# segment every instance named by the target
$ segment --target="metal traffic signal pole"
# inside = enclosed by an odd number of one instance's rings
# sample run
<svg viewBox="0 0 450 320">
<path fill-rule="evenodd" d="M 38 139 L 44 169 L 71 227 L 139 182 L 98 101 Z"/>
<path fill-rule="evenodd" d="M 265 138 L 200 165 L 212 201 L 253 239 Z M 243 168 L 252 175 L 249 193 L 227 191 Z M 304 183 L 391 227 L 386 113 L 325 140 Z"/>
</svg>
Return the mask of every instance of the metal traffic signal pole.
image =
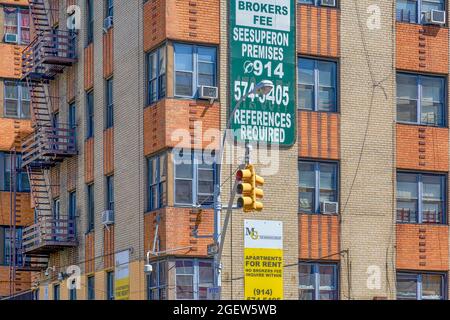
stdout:
<svg viewBox="0 0 450 320">
<path fill-rule="evenodd" d="M 221 255 L 223 248 L 223 243 L 221 240 L 222 236 L 221 223 L 221 213 L 222 209 L 221 194 L 221 172 L 227 131 L 230 129 L 233 117 L 243 102 L 251 95 L 257 94 L 260 95 L 268 95 L 274 88 L 273 82 L 268 80 L 263 80 L 254 87 L 255 88 L 242 96 L 230 114 L 226 126 L 219 151 L 219 153 L 216 158 L 216 163 L 217 173 L 217 177 L 214 190 L 214 232 L 213 237 L 216 249 L 214 252 L 214 287 L 221 288 Z M 246 152 L 245 161 L 247 165 L 250 160 L 250 143 L 246 140 Z M 225 224 L 223 232 L 225 232 L 227 227 Z M 220 288 L 219 291 L 219 295 L 218 299 L 220 300 Z"/>
</svg>

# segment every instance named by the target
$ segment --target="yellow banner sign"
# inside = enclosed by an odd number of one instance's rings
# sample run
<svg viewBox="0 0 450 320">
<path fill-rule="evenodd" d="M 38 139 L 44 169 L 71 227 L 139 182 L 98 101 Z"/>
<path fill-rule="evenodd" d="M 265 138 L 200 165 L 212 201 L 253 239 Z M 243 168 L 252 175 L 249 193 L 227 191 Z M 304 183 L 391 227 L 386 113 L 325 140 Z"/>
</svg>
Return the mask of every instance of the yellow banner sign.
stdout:
<svg viewBox="0 0 450 320">
<path fill-rule="evenodd" d="M 115 286 L 116 284 L 115 293 L 115 299 L 118 300 L 129 300 L 129 277 L 125 277 L 127 278 L 123 278 L 116 281 Z"/>
<path fill-rule="evenodd" d="M 244 269 L 245 281 L 245 299 L 250 300 L 279 300 L 283 299 L 283 250 L 277 249 L 247 249 L 245 251 Z"/>
<path fill-rule="evenodd" d="M 283 300 L 283 270 L 284 266 L 283 257 L 283 227 L 282 222 L 274 221 L 244 220 L 245 227 L 244 272 L 245 294 L 245 300 Z"/>
</svg>

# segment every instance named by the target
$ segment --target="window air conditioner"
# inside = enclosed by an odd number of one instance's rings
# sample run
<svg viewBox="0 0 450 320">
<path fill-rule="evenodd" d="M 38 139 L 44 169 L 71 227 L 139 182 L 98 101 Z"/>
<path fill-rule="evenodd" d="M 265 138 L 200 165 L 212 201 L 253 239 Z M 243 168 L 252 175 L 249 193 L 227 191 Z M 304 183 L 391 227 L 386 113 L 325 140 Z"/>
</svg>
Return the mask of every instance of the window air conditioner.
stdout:
<svg viewBox="0 0 450 320">
<path fill-rule="evenodd" d="M 7 43 L 17 43 L 18 41 L 18 35 L 16 34 L 6 33 L 5 36 L 5 40 L 3 40 Z"/>
<path fill-rule="evenodd" d="M 200 86 L 199 91 L 199 99 L 210 100 L 211 102 L 211 104 L 214 100 L 218 99 L 218 89 L 217 87 L 207 86 Z"/>
<path fill-rule="evenodd" d="M 107 210 L 102 213 L 102 224 L 105 225 L 105 226 L 114 224 L 114 211 L 112 210 Z"/>
<path fill-rule="evenodd" d="M 339 209 L 339 206 L 337 202 L 333 202 L 323 201 L 320 206 L 320 210 L 322 214 L 337 214 Z"/>
<path fill-rule="evenodd" d="M 445 11 L 435 10 L 431 10 L 425 13 L 425 21 L 427 24 L 440 25 L 444 25 L 446 22 L 446 13 Z"/>
</svg>

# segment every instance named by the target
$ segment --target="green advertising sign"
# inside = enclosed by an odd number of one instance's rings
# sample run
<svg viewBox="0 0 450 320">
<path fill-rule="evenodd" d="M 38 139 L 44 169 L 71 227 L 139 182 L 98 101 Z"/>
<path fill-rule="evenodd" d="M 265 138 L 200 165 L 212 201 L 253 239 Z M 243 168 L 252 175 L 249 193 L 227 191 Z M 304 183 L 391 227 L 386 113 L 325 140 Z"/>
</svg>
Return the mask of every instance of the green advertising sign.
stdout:
<svg viewBox="0 0 450 320">
<path fill-rule="evenodd" d="M 296 49 L 295 0 L 230 0 L 230 66 L 230 104 L 231 112 L 243 97 L 253 90 L 255 86 L 265 80 L 271 81 L 274 86 L 273 90 L 267 95 L 255 93 L 248 96 L 239 107 L 233 116 L 232 127 L 237 133 L 238 141 L 248 141 L 263 142 L 288 146 L 294 144 L 296 139 Z"/>
</svg>

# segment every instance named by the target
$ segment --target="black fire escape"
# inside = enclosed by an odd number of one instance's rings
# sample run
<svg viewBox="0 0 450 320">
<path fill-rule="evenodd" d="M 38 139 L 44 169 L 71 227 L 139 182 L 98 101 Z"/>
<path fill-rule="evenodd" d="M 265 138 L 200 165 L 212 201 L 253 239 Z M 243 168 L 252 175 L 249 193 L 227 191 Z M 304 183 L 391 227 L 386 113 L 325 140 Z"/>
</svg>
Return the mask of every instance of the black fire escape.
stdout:
<svg viewBox="0 0 450 320">
<path fill-rule="evenodd" d="M 30 92 L 33 133 L 24 139 L 22 145 L 22 170 L 26 170 L 29 179 L 32 198 L 36 214 L 35 224 L 23 230 L 21 249 L 24 255 L 23 264 L 19 269 L 26 270 L 41 270 L 45 268 L 50 254 L 69 247 L 77 246 L 75 219 L 62 214 L 53 208 L 53 200 L 49 175 L 50 169 L 68 158 L 77 154 L 75 138 L 75 130 L 64 124 L 55 123 L 52 118 L 52 101 L 59 101 L 59 97 L 52 97 L 49 93 L 49 84 L 59 74 L 63 73 L 65 68 L 72 65 L 76 62 L 75 32 L 53 29 L 50 23 L 49 3 L 45 0 L 29 0 L 30 12 L 35 30 L 35 37 L 22 54 L 22 80 L 26 82 Z"/>
</svg>

